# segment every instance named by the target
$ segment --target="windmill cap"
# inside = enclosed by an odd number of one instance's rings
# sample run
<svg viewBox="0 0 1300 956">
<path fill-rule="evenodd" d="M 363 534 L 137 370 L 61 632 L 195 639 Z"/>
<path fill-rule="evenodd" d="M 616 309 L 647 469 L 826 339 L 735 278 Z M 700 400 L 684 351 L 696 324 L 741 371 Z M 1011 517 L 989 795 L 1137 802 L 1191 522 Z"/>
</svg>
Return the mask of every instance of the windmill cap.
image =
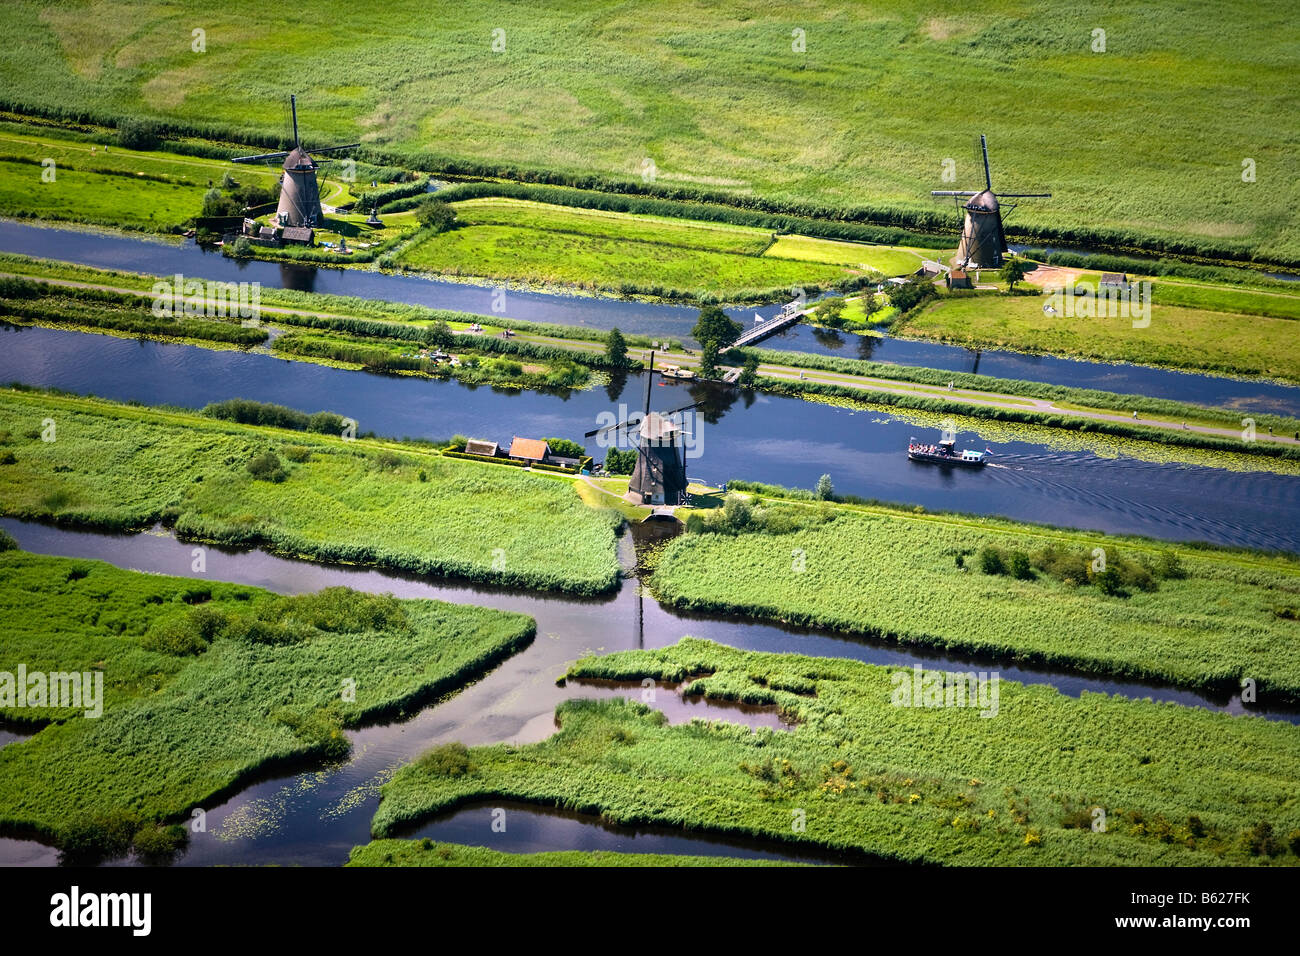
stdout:
<svg viewBox="0 0 1300 956">
<path fill-rule="evenodd" d="M 991 190 L 985 190 L 971 198 L 965 207 L 967 210 L 987 212 L 996 212 L 999 208 L 999 204 L 997 198 Z"/>
<path fill-rule="evenodd" d="M 307 169 L 311 169 L 315 168 L 315 163 L 306 151 L 299 147 L 295 147 L 288 155 L 285 160 L 283 166 L 284 170 Z"/>
<path fill-rule="evenodd" d="M 641 422 L 638 431 L 641 438 L 651 441 L 657 441 L 669 439 L 681 430 L 680 426 L 656 412 L 651 411 Z"/>
</svg>

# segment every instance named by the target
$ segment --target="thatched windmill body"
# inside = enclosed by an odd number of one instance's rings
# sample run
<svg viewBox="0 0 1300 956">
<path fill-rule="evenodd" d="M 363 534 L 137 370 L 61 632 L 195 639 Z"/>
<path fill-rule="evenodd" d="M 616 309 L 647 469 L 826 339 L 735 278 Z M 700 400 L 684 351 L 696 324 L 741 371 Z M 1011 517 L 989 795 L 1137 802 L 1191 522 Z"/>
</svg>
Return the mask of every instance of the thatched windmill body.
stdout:
<svg viewBox="0 0 1300 956">
<path fill-rule="evenodd" d="M 276 215 L 277 224 L 296 227 L 318 227 L 323 220 L 317 176 L 319 165 L 301 145 L 296 114 L 296 96 L 290 96 L 293 132 L 293 147 L 288 151 L 235 158 L 234 162 L 247 164 L 283 160 L 280 195 Z M 319 154 L 356 148 L 361 144 L 349 144 L 321 148 L 314 151 Z"/>
<path fill-rule="evenodd" d="M 639 418 L 632 416 L 615 424 L 584 433 L 587 438 L 606 433 L 617 434 L 624 431 L 634 435 L 637 459 L 629 484 L 629 497 L 642 504 L 677 506 L 686 503 L 688 479 L 686 475 L 685 450 L 682 440 L 685 433 L 682 425 L 673 420 L 673 416 L 699 406 L 699 401 L 662 413 L 650 410 L 654 355 L 652 351 L 648 363 L 643 411 Z"/>
<path fill-rule="evenodd" d="M 1018 203 L 1005 203 L 1006 199 L 1049 198 L 1052 194 L 1019 194 L 1011 193 L 995 194 L 992 190 L 986 138 L 981 134 L 980 139 L 986 183 L 984 191 L 932 191 L 933 197 L 955 197 L 958 206 L 964 213 L 962 232 L 956 259 L 962 267 L 993 268 L 1000 266 L 1007 251 L 1003 222 L 1003 209 L 1013 210 Z"/>
</svg>

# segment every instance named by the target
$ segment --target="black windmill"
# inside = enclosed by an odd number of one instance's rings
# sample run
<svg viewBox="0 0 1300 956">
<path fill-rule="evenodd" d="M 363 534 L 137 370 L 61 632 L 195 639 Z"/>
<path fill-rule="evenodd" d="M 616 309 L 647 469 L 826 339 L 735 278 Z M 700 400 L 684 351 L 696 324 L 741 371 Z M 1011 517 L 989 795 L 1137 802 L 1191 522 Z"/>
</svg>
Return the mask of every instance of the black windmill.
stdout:
<svg viewBox="0 0 1300 956">
<path fill-rule="evenodd" d="M 629 484 L 629 495 L 644 504 L 676 506 L 687 503 L 687 480 L 683 440 L 684 427 L 672 417 L 698 406 L 702 402 L 695 402 L 663 413 L 650 410 L 655 354 L 651 351 L 646 372 L 644 407 L 639 417 L 632 415 L 619 423 L 587 432 L 584 437 L 590 438 L 598 435 L 634 429 L 637 459 Z"/>
<path fill-rule="evenodd" d="M 266 163 L 283 160 L 280 194 L 276 217 L 278 224 L 293 227 L 319 227 L 323 221 L 319 190 L 316 175 L 320 165 L 301 145 L 296 114 L 296 96 L 290 96 L 294 145 L 287 151 L 234 158 L 235 163 Z M 318 154 L 357 148 L 360 143 L 327 147 L 313 150 Z"/>
<path fill-rule="evenodd" d="M 944 190 L 932 191 L 932 197 L 954 197 L 964 213 L 963 227 L 956 261 L 962 267 L 995 268 L 1001 265 L 1007 248 L 1003 226 L 1003 209 L 1014 210 L 1016 204 L 1004 203 L 1005 199 L 1050 198 L 1051 193 L 1031 194 L 1005 193 L 998 195 L 992 191 L 986 138 L 981 134 L 980 141 L 987 187 L 982 191 L 962 191 Z"/>
</svg>

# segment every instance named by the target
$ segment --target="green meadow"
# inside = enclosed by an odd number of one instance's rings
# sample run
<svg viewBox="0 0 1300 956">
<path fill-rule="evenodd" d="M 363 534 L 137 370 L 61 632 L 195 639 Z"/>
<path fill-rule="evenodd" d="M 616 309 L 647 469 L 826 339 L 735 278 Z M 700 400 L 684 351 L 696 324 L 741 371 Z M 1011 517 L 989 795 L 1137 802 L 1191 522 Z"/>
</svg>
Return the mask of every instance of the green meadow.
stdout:
<svg viewBox="0 0 1300 956">
<path fill-rule="evenodd" d="M 659 554 L 651 584 L 660 600 L 681 610 L 732 613 L 1010 660 L 1043 663 L 1097 674 L 1168 681 L 1180 685 L 1238 691 L 1242 679 L 1252 679 L 1262 698 L 1300 700 L 1300 563 L 1292 556 L 1270 556 L 1026 525 L 997 519 L 907 513 L 889 508 L 771 501 L 757 507 L 733 506 L 736 517 L 720 530 L 693 516 L 688 527 L 696 530 L 668 543 Z M 980 563 L 985 548 L 1033 557 L 1047 553 L 1041 567 L 1026 565 L 1021 575 L 985 572 Z M 1096 548 L 1109 569 L 1132 577 L 1108 592 L 1096 578 Z"/>
<path fill-rule="evenodd" d="M 513 799 L 600 815 L 612 824 L 673 826 L 699 833 L 764 838 L 776 845 L 811 846 L 843 851 L 847 862 L 873 858 L 947 865 L 1296 865 L 1300 851 L 1300 812 L 1294 798 L 1300 761 L 1300 734 L 1291 724 L 1090 693 L 1072 699 L 1049 687 L 999 681 L 996 713 L 986 717 L 974 707 L 897 706 L 895 670 L 846 660 L 747 652 L 688 637 L 670 647 L 582 659 L 569 669 L 569 677 L 686 682 L 684 693 L 776 707 L 799 721 L 791 732 L 704 721 L 669 727 L 662 714 L 627 699 L 567 701 L 556 710 L 559 732 L 539 744 L 436 749 L 404 768 L 386 785 L 371 829 L 379 838 L 472 800 Z"/>
<path fill-rule="evenodd" d="M 429 840 L 377 840 L 352 850 L 346 866 L 355 867 L 671 867 L 784 866 L 780 862 L 733 857 L 591 851 L 562 851 L 523 853 L 501 852 L 482 847 L 440 843 Z"/>
<path fill-rule="evenodd" d="M 959 224 L 950 204 L 933 203 L 930 189 L 973 187 L 983 179 L 974 138 L 989 135 L 995 189 L 1054 193 L 1017 210 L 1013 226 L 1059 229 L 1059 238 L 1180 239 L 1194 247 L 1300 259 L 1292 212 L 1300 200 L 1300 160 L 1276 117 L 1291 115 L 1297 29 L 1290 4 L 1191 2 L 1172 13 L 1165 5 L 1048 1 L 1031 8 L 1001 0 L 961 12 L 932 0 L 893 0 L 865 7 L 796 2 L 708 9 L 680 0 L 638 8 L 615 2 L 530 4 L 502 9 L 464 2 L 442 6 L 435 17 L 413 0 L 399 0 L 366 11 L 363 30 L 346 2 L 321 0 L 307 17 L 248 0 L 222 4 L 93 0 L 54 6 L 29 0 L 8 4 L 0 35 L 0 71 L 9 105 L 99 117 L 146 116 L 217 133 L 287 136 L 287 95 L 297 91 L 307 145 L 363 140 L 369 147 L 449 163 L 642 181 L 652 160 L 656 185 L 835 207 L 862 206 Z M 205 29 L 205 52 L 192 51 L 193 29 Z M 1255 162 L 1255 182 L 1242 181 L 1244 159 Z M 1214 136 L 1206 138 L 1207 103 L 1212 105 Z M 944 181 L 945 159 L 953 160 L 954 182 Z"/>
<path fill-rule="evenodd" d="M 934 339 L 970 347 L 994 347 L 1097 359 L 1270 377 L 1300 383 L 1300 325 L 1293 319 L 1210 310 L 1195 306 L 1164 304 L 1157 296 L 1150 306 L 1150 325 L 1134 328 L 1132 316 L 1117 314 L 1113 316 L 1069 316 L 1062 310 L 1053 315 L 1044 312 L 1047 296 L 982 296 L 942 297 L 894 325 L 899 335 Z M 1212 302 L 1215 296 L 1207 295 L 1201 301 Z"/>
<path fill-rule="evenodd" d="M 417 271 L 578 287 L 589 290 L 686 298 L 762 298 L 795 285 L 828 286 L 849 277 L 850 271 L 840 266 L 771 257 L 763 254 L 773 237 L 756 229 L 699 222 L 659 220 L 623 214 L 502 201 L 478 201 L 456 207 L 463 226 L 410 243 L 395 259 L 402 267 Z"/>
<path fill-rule="evenodd" d="M 532 640 L 535 625 L 527 616 L 427 600 L 400 600 L 334 588 L 312 595 L 279 597 L 256 588 L 128 571 L 97 561 L 39 556 L 10 549 L 0 554 L 0 626 L 7 637 L 0 649 L 0 671 L 75 671 L 101 674 L 105 685 L 102 715 L 88 718 L 82 710 L 5 708 L 0 717 L 46 723 L 34 736 L 0 748 L 0 830 L 49 838 L 71 853 L 121 852 L 135 833 L 180 818 L 231 791 L 261 770 L 343 757 L 351 749 L 343 730 L 369 721 L 412 713 L 425 703 L 456 690 Z"/>
<path fill-rule="evenodd" d="M 582 504 L 569 478 L 446 458 L 429 446 L 342 439 L 338 416 L 312 416 L 330 434 L 246 425 L 177 410 L 148 408 L 48 394 L 0 391 L 0 509 L 8 516 L 115 530 L 142 529 L 162 520 L 182 537 L 230 545 L 255 547 L 322 560 L 383 566 L 420 574 L 455 576 L 493 584 L 594 594 L 614 587 L 619 577 L 611 518 Z"/>
</svg>

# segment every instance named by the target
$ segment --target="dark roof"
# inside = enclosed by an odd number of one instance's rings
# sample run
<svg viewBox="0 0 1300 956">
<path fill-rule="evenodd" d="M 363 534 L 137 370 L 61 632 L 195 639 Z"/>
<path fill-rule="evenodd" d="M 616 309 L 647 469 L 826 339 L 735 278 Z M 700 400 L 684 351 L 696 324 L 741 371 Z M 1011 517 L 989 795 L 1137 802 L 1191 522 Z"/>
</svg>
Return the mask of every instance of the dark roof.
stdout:
<svg viewBox="0 0 1300 956">
<path fill-rule="evenodd" d="M 275 228 L 268 226 L 261 226 L 258 232 L 258 237 L 265 239 L 275 239 Z"/>
<path fill-rule="evenodd" d="M 545 440 L 520 438 L 516 436 L 513 438 L 509 453 L 509 457 L 537 461 L 543 461 L 549 453 L 549 446 Z"/>
<path fill-rule="evenodd" d="M 985 190 L 970 199 L 965 207 L 968 210 L 990 212 L 998 211 L 999 207 L 998 200 L 991 190 Z"/>
<path fill-rule="evenodd" d="M 292 150 L 286 158 L 283 165 L 283 169 L 287 170 L 302 169 L 312 169 L 316 168 L 316 164 L 309 154 L 299 146 Z"/>
<path fill-rule="evenodd" d="M 281 236 L 283 240 L 290 242 L 299 242 L 309 244 L 312 242 L 314 231 L 311 227 L 299 226 L 284 226 Z"/>
<path fill-rule="evenodd" d="M 1105 285 L 1123 285 L 1127 280 L 1125 274 L 1115 273 L 1103 273 L 1100 280 L 1100 284 Z"/>
<path fill-rule="evenodd" d="M 466 444 L 465 453 L 480 455 L 491 457 L 495 457 L 498 449 L 497 443 L 484 440 L 469 439 Z"/>
</svg>

